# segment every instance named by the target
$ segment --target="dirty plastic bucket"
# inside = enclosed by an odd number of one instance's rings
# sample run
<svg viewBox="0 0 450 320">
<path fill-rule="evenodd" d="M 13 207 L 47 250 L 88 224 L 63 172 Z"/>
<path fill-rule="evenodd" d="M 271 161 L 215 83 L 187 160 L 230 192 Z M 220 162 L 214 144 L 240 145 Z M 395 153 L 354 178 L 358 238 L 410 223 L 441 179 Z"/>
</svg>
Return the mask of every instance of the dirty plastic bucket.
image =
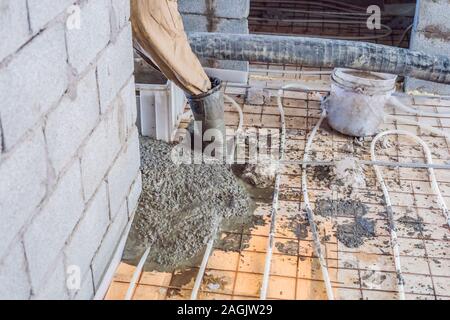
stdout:
<svg viewBox="0 0 450 320">
<path fill-rule="evenodd" d="M 331 127 L 337 131 L 346 135 L 358 137 L 371 136 L 377 134 L 384 119 L 384 106 L 395 90 L 396 79 L 395 75 L 340 68 L 334 70 L 332 76 L 331 93 L 324 103 L 324 106 L 328 113 L 328 122 Z"/>
</svg>

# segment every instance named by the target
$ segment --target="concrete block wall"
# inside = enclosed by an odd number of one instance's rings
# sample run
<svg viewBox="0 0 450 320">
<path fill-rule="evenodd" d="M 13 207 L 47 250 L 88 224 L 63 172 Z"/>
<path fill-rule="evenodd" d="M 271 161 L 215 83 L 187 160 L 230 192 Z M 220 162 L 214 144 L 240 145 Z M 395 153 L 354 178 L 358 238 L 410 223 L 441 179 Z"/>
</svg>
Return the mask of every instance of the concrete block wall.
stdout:
<svg viewBox="0 0 450 320">
<path fill-rule="evenodd" d="M 141 190 L 139 143 L 135 124 L 137 115 L 133 71 L 132 33 L 129 21 L 130 9 L 128 0 L 0 0 L 0 157 L 0 299 L 88 299 L 93 297 L 123 233 L 135 210 Z M 68 20 L 78 17 L 79 12 L 80 28 L 68 28 Z"/>
<path fill-rule="evenodd" d="M 416 15 L 411 40 L 411 49 L 420 51 L 431 54 L 437 54 L 446 56 L 450 56 L 450 21 L 448 17 L 450 10 L 450 2 L 447 0 L 418 0 L 418 4 L 416 10 Z M 408 78 L 405 87 L 405 91 L 418 91 L 431 94 L 446 95 L 450 95 L 450 85 L 438 84 L 430 82 Z"/>
<path fill-rule="evenodd" d="M 179 10 L 182 15 L 185 29 L 188 32 L 213 32 L 226 33 L 249 34 L 248 18 L 250 10 L 250 0 L 178 0 Z M 203 67 L 242 71 L 248 72 L 248 63 L 239 61 L 202 60 Z"/>
</svg>

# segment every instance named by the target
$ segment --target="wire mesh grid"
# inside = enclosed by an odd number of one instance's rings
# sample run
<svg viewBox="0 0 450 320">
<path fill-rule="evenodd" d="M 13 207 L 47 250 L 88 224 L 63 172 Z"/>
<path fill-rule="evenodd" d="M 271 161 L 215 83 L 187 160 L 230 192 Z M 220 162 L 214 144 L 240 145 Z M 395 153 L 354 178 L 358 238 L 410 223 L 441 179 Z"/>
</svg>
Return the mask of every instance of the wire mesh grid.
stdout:
<svg viewBox="0 0 450 320">
<path fill-rule="evenodd" d="M 450 299 L 450 251 L 449 230 L 441 213 L 425 169 L 383 168 L 382 172 L 387 182 L 393 204 L 394 216 L 397 221 L 401 260 L 407 299 Z M 358 199 L 367 209 L 366 218 L 374 222 L 375 235 L 367 238 L 359 247 L 349 248 L 336 237 L 336 227 L 351 223 L 354 218 L 338 212 L 334 217 L 316 217 L 335 296 L 339 299 L 398 299 L 396 276 L 383 197 L 371 166 L 364 166 L 366 186 L 354 189 L 351 199 Z M 327 299 L 319 263 L 313 251 L 313 244 L 306 218 L 302 210 L 301 181 L 301 167 L 287 164 L 282 171 L 280 203 L 267 299 Z M 242 227 L 241 231 L 222 229 L 209 259 L 198 297 L 200 299 L 258 299 L 262 282 L 270 222 L 271 201 L 258 201 L 255 213 L 256 225 L 250 229 Z M 269 66 L 266 79 L 261 79 L 261 73 L 251 74 L 249 87 L 226 84 L 225 91 L 243 107 L 245 128 L 262 128 L 280 130 L 280 118 L 275 99 L 276 89 L 286 82 L 294 81 L 327 87 L 327 76 L 306 76 L 280 80 L 277 73 L 271 75 Z M 326 90 L 307 92 L 285 91 L 283 101 L 285 107 L 287 130 L 287 160 L 298 160 L 302 158 L 307 136 L 318 120 L 320 113 L 320 99 Z M 133 299 L 189 299 L 198 273 L 199 263 L 189 268 L 170 273 L 142 272 Z M 318 133 L 313 146 L 313 158 L 317 160 L 329 160 L 349 157 L 370 160 L 370 139 L 357 140 L 335 133 L 324 123 Z M 407 138 L 393 135 L 377 149 L 379 160 L 410 162 L 425 162 L 423 151 Z M 416 133 L 430 145 L 435 163 L 446 164 L 450 159 L 448 141 L 444 138 L 428 135 L 417 127 L 388 121 L 383 129 L 403 129 Z M 331 190 L 325 179 L 311 168 L 307 170 L 310 200 L 316 207 L 319 200 L 348 201 L 350 196 L 337 190 Z M 108 294 L 107 299 L 122 299 L 135 267 L 121 263 Z M 450 112 L 450 100 L 416 97 L 413 102 L 421 110 L 437 112 Z M 450 130 L 450 118 L 418 117 L 401 113 L 404 118 L 419 120 L 446 131 Z M 263 105 L 250 105 L 247 100 L 248 89 L 255 86 L 265 89 L 268 97 Z M 435 170 L 439 184 L 447 204 L 450 196 L 450 172 L 446 170 Z M 236 128 L 239 118 L 235 109 L 227 103 L 226 112 L 227 126 Z M 387 109 L 388 113 L 395 114 L 395 110 Z M 187 122 L 182 122 L 181 127 L 187 126 Z"/>
<path fill-rule="evenodd" d="M 423 169 L 395 168 L 382 168 L 391 194 L 398 232 L 406 295 L 407 299 L 450 299 L 450 268 L 448 230 L 431 187 L 427 171 Z M 366 186 L 353 192 L 352 197 L 356 197 L 367 209 L 367 218 L 375 222 L 375 235 L 356 248 L 349 248 L 336 238 L 336 227 L 351 223 L 355 218 L 337 213 L 333 218 L 318 217 L 317 222 L 334 292 L 337 299 L 398 299 L 396 275 L 383 197 L 372 168 L 364 166 Z M 260 128 L 280 130 L 280 117 L 275 97 L 279 88 L 289 82 L 298 82 L 314 89 L 310 92 L 284 91 L 283 103 L 285 107 L 287 131 L 287 160 L 298 160 L 302 158 L 308 135 L 320 117 L 320 99 L 329 89 L 329 69 L 298 66 L 252 63 L 248 85 L 225 84 L 225 91 L 242 106 L 244 114 L 244 128 Z M 327 299 L 318 260 L 314 253 L 312 239 L 303 208 L 301 184 L 301 167 L 287 164 L 282 171 L 279 212 L 276 223 L 275 246 L 271 264 L 268 292 L 268 299 Z M 198 297 L 200 299 L 258 299 L 261 290 L 270 224 L 271 200 L 257 202 L 255 213 L 255 226 L 238 231 L 222 229 L 209 259 Z M 368 41 L 380 44 L 409 47 L 409 35 L 405 30 L 412 22 L 412 18 L 403 17 L 400 22 L 392 16 L 383 16 L 383 22 L 393 30 L 383 37 L 387 30 L 368 30 L 365 22 L 348 24 L 349 17 L 334 14 L 343 10 L 335 6 L 324 6 L 317 2 L 300 1 L 252 1 L 249 25 L 251 33 L 267 33 L 352 38 L 364 37 Z M 133 299 L 189 299 L 201 264 L 194 263 L 191 267 L 169 273 L 142 272 Z M 312 157 L 317 160 L 329 160 L 350 157 L 370 160 L 370 139 L 357 141 L 335 133 L 324 124 L 315 139 Z M 378 155 L 379 160 L 414 162 L 424 162 L 423 151 L 405 138 L 396 136 L 388 139 Z M 350 195 L 332 190 L 323 177 L 315 175 L 313 167 L 307 170 L 309 193 L 313 205 L 324 199 L 335 201 L 347 201 Z M 416 133 L 431 146 L 435 163 L 447 164 L 449 158 L 449 145 L 446 139 L 428 135 L 417 127 L 390 122 L 384 129 L 404 129 Z M 121 263 L 108 293 L 107 299 L 123 299 L 135 267 Z M 414 105 L 428 112 L 449 112 L 450 101 L 441 99 L 415 98 Z M 449 130 L 450 118 L 418 117 L 400 113 L 402 117 L 420 121 L 444 130 Z M 450 172 L 443 170 L 436 170 L 440 188 L 447 202 L 450 195 Z M 263 104 L 253 105 L 247 99 L 250 88 L 260 88 L 268 98 Z M 231 105 L 226 105 L 226 126 L 235 128 L 240 117 Z M 180 126 L 186 128 L 188 123 L 184 121 Z M 406 217 L 413 220 L 400 221 Z M 411 222 L 420 220 L 420 225 Z M 393 115 L 397 111 L 387 110 Z"/>
<path fill-rule="evenodd" d="M 366 13 L 367 8 L 361 7 L 356 8 L 333 4 L 326 1 L 280 1 L 252 0 L 249 21 L 249 28 L 251 33 L 298 35 L 307 36 L 332 37 L 351 40 L 362 40 L 392 46 L 408 47 L 410 39 L 407 29 L 413 22 L 413 17 L 405 16 L 400 18 L 387 12 L 382 13 L 381 29 L 368 29 L 367 22 L 370 15 Z"/>
</svg>

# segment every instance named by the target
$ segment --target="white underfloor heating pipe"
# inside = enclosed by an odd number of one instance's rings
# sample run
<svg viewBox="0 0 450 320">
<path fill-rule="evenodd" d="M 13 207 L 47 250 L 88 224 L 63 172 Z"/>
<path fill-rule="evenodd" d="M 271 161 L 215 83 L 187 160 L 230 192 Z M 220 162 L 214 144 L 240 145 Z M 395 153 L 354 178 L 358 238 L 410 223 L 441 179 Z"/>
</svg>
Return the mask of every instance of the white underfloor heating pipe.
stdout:
<svg viewBox="0 0 450 320">
<path fill-rule="evenodd" d="M 302 179 L 302 190 L 304 197 L 305 206 L 314 240 L 315 250 L 320 262 L 328 298 L 333 301 L 334 296 L 326 262 L 322 252 L 320 240 L 316 225 L 314 221 L 314 213 L 310 205 L 308 193 L 306 171 L 309 160 L 309 153 L 316 133 L 326 116 L 326 112 L 324 109 L 319 120 L 310 135 L 305 149 Z M 275 189 L 271 217 L 271 231 L 269 236 L 263 281 L 261 289 L 261 299 L 266 299 L 267 295 L 275 233 L 280 180 L 281 177 L 278 171 L 275 183 Z M 278 97 L 278 106 L 280 111 L 282 132 L 281 135 L 281 161 L 284 161 L 285 155 L 286 127 L 285 124 L 284 109 L 281 98 L 284 90 L 291 89 L 296 89 L 309 90 L 306 86 L 293 83 L 285 85 L 279 92 Z M 385 136 L 391 134 L 402 134 L 407 135 L 421 144 L 427 156 L 427 164 L 432 165 L 432 160 L 429 148 L 424 141 L 415 135 L 407 131 L 395 130 L 391 130 L 382 133 L 375 138 L 372 144 L 372 161 L 377 162 L 374 149 L 375 143 Z M 198 292 L 203 278 L 207 263 L 213 249 L 214 237 L 208 243 L 199 273 L 197 277 L 191 297 L 193 300 L 197 299 Z M 126 300 L 131 300 L 135 287 L 151 248 L 147 248 L 136 269 L 126 295 Z M 399 121 L 408 124 L 416 125 L 435 134 L 450 138 L 450 134 L 419 122 L 414 121 L 395 116 L 386 115 L 386 118 Z M 448 210 L 437 183 L 433 168 L 428 168 L 433 188 L 438 197 L 438 201 L 446 217 L 448 225 L 450 225 Z M 406 106 L 394 97 L 391 100 L 394 106 L 408 112 L 423 116 L 444 117 L 449 117 L 450 114 L 444 114 L 423 112 Z M 393 246 L 396 263 L 397 274 L 399 278 L 399 289 L 400 299 L 404 298 L 404 292 L 399 255 L 398 243 L 394 241 Z M 392 205 L 390 201 L 389 193 L 378 166 L 374 165 L 377 177 L 383 191 L 388 208 Z M 225 96 L 226 100 L 234 105 L 239 114 L 240 119 L 237 133 L 241 133 L 243 126 L 243 112 L 239 105 L 229 96 Z M 396 239 L 395 226 L 391 224 L 391 231 L 394 231 L 394 239 Z M 216 235 L 218 227 L 213 231 Z"/>
</svg>

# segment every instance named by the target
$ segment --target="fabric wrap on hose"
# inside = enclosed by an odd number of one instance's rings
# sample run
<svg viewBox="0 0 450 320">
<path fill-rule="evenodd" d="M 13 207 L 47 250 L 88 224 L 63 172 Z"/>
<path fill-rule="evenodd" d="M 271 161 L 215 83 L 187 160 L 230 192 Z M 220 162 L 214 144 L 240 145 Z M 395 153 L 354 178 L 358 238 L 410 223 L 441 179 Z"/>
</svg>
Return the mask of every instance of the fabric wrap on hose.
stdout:
<svg viewBox="0 0 450 320">
<path fill-rule="evenodd" d="M 394 47 L 363 42 L 317 38 L 285 36 L 260 35 L 224 34 L 218 33 L 192 33 L 188 35 L 193 52 L 202 58 L 212 58 L 222 60 L 236 60 L 269 63 L 287 64 L 331 68 L 340 67 L 400 75 L 439 83 L 450 84 L 450 59 L 445 56 L 431 55 L 416 51 Z"/>
<path fill-rule="evenodd" d="M 173 0 L 131 0 L 131 23 L 135 42 L 139 44 L 139 51 L 154 62 L 166 77 L 186 92 L 193 94 L 199 94 L 208 91 L 211 87 L 208 78 L 201 65 L 198 59 L 193 53 L 189 45 L 180 13 L 178 11 L 177 1 Z"/>
</svg>

